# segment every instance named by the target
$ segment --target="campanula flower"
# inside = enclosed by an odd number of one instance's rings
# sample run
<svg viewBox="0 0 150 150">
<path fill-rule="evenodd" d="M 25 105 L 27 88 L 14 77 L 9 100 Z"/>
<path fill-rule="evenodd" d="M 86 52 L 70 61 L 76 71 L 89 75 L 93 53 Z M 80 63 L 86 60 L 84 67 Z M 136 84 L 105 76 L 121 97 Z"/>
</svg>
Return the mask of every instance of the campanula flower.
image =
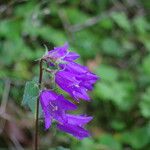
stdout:
<svg viewBox="0 0 150 150">
<path fill-rule="evenodd" d="M 80 57 L 77 53 L 73 52 L 69 52 L 68 49 L 68 44 L 66 43 L 62 46 L 58 47 L 54 47 L 54 49 L 49 51 L 45 54 L 44 58 L 49 59 L 54 62 L 59 63 L 64 63 L 73 61 Z"/>
<path fill-rule="evenodd" d="M 90 133 L 85 129 L 84 128 L 84 127 L 88 122 L 92 120 L 92 117 L 88 117 L 79 115 L 73 115 L 67 114 L 66 117 L 67 119 L 65 120 L 67 120 L 65 124 L 59 124 L 57 125 L 58 129 L 59 129 L 72 135 L 81 140 L 86 137 L 89 137 L 90 135 Z"/>
<path fill-rule="evenodd" d="M 86 100 L 90 100 L 90 97 L 88 95 L 88 90 L 92 90 L 93 88 L 94 83 L 98 80 L 98 77 L 94 74 L 90 72 L 88 68 L 74 62 L 71 62 L 67 64 L 61 64 L 60 66 L 62 70 L 56 72 L 55 77 L 55 81 L 59 86 L 60 87 L 65 91 L 69 93 L 74 99 L 78 101 L 80 99 Z"/>
<path fill-rule="evenodd" d="M 69 93 L 75 100 L 79 100 L 79 98 L 86 100 L 90 100 L 90 98 L 87 93 L 87 89 L 82 86 L 80 86 L 80 81 L 75 78 L 77 77 L 73 76 L 75 75 L 71 73 L 66 71 L 58 71 L 55 75 L 55 81 L 59 86 L 60 87 L 65 91 Z"/>
<path fill-rule="evenodd" d="M 57 128 L 72 135 L 80 140 L 81 140 L 86 137 L 89 137 L 90 136 L 89 132 L 82 127 L 75 125 L 67 124 L 63 125 L 65 124 L 61 125 L 63 124 L 57 124 Z"/>
<path fill-rule="evenodd" d="M 73 110 L 77 108 L 76 105 L 75 105 L 67 100 L 61 95 L 59 95 L 54 92 L 50 90 L 45 90 L 40 93 L 40 101 L 42 108 L 45 120 L 45 128 L 47 129 L 51 126 L 52 120 L 55 120 L 57 123 L 58 130 L 59 129 L 72 135 L 81 140 L 82 139 L 91 135 L 89 133 L 85 128 L 84 130 L 84 127 L 88 122 L 92 120 L 92 117 L 88 117 L 81 115 L 75 115 L 67 114 L 66 111 L 71 110 Z"/>
<path fill-rule="evenodd" d="M 86 67 L 79 64 L 74 61 L 79 58 L 78 54 L 74 52 L 70 52 L 68 49 L 68 45 L 66 42 L 64 45 L 59 47 L 55 47 L 54 49 L 49 51 L 44 55 L 42 59 L 43 59 L 47 62 L 47 66 L 46 71 L 50 72 L 52 76 L 52 81 L 54 81 L 60 88 L 68 93 L 74 100 L 78 101 L 81 99 L 88 101 L 90 100 L 90 98 L 87 92 L 93 90 L 93 86 L 98 79 L 98 76 L 94 74 Z M 43 90 L 40 94 L 40 101 L 43 112 L 43 114 L 45 122 L 45 127 L 46 129 L 50 128 L 51 124 L 53 120 L 56 121 L 58 129 L 68 133 L 81 140 L 82 139 L 91 135 L 89 133 L 85 128 L 85 125 L 90 121 L 92 120 L 92 117 L 82 116 L 84 115 L 78 115 L 68 114 L 68 111 L 71 111 L 77 109 L 77 106 L 69 101 L 63 97 L 63 95 L 58 94 L 51 90 Z"/>
<path fill-rule="evenodd" d="M 77 109 L 77 106 L 64 98 L 62 95 L 58 95 L 58 94 L 50 90 L 45 90 L 40 93 L 40 101 L 43 112 L 44 117 L 45 121 L 45 127 L 47 130 L 50 126 L 53 119 L 58 121 L 60 122 L 64 122 L 65 120 L 65 112 L 68 110 L 73 110 Z"/>
<path fill-rule="evenodd" d="M 78 115 L 66 114 L 66 119 L 67 117 L 66 121 L 67 119 L 67 123 L 74 125 L 77 125 L 81 127 L 85 127 L 83 126 L 85 125 L 93 119 L 93 117 L 89 117 L 88 115 L 88 117 L 84 115 Z"/>
</svg>

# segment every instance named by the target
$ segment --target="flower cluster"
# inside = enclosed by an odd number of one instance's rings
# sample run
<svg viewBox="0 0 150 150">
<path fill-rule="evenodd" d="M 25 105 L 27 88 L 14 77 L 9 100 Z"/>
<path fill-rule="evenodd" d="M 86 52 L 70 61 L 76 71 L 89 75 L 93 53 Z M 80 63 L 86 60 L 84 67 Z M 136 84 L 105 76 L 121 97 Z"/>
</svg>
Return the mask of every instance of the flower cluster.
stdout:
<svg viewBox="0 0 150 150">
<path fill-rule="evenodd" d="M 43 59 L 47 61 L 48 63 L 49 68 L 54 67 L 55 69 L 53 70 L 55 83 L 63 90 L 69 94 L 73 99 L 79 102 L 80 99 L 88 101 L 90 100 L 90 98 L 87 92 L 92 90 L 93 89 L 93 85 L 98 79 L 98 78 L 95 74 L 91 73 L 89 69 L 86 67 L 74 62 L 79 56 L 77 53 L 68 51 L 68 44 L 64 44 L 63 46 L 59 47 L 55 47 L 54 50 L 48 51 L 43 57 Z M 47 90 L 42 90 L 40 94 L 40 101 L 45 121 L 45 127 L 46 129 L 50 128 L 51 124 L 53 120 L 57 122 L 57 127 L 58 129 L 66 132 L 74 136 L 79 139 L 82 139 L 89 136 L 89 133 L 84 127 L 88 122 L 92 120 L 92 117 L 88 117 L 84 115 L 76 115 L 68 114 L 68 111 L 71 111 L 77 109 L 77 106 L 73 103 L 64 98 L 64 96 L 60 94 L 58 94 L 52 90 L 46 89 Z"/>
</svg>

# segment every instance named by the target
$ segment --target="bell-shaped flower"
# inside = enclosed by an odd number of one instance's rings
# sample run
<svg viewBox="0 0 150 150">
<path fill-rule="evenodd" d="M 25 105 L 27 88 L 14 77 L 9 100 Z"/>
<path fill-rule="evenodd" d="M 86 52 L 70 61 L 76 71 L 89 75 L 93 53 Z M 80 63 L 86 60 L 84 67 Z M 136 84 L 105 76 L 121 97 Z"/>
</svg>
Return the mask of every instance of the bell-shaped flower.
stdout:
<svg viewBox="0 0 150 150">
<path fill-rule="evenodd" d="M 66 118 L 65 113 L 69 110 L 73 110 L 77 109 L 77 106 L 64 98 L 62 95 L 58 95 L 58 94 L 50 90 L 45 90 L 40 93 L 40 101 L 44 117 L 45 121 L 45 128 L 47 129 L 49 128 L 51 124 L 53 119 L 59 122 L 64 122 Z"/>
<path fill-rule="evenodd" d="M 90 72 L 88 68 L 78 64 L 74 62 L 71 62 L 67 64 L 61 64 L 60 67 L 62 70 L 56 72 L 55 77 L 55 81 L 59 86 L 60 87 L 65 91 L 69 93 L 74 99 L 78 101 L 80 99 L 86 100 L 90 100 L 90 97 L 88 95 L 88 90 L 92 90 L 93 88 L 94 83 L 98 80 L 98 76 Z"/>
<path fill-rule="evenodd" d="M 58 47 L 54 47 L 54 49 L 47 52 L 44 56 L 45 59 L 49 59 L 53 61 L 54 62 L 61 63 L 70 62 L 75 60 L 80 57 L 77 53 L 68 51 L 68 44 L 66 43 L 62 46 Z"/>
<path fill-rule="evenodd" d="M 84 130 L 84 127 L 88 122 L 92 120 L 92 117 L 88 117 L 79 115 L 72 115 L 68 114 L 66 115 L 67 117 L 67 122 L 63 124 L 57 124 L 58 129 L 59 129 L 72 135 L 80 140 L 81 140 L 86 137 L 89 137 L 90 135 L 89 130 L 88 132 L 85 128 Z"/>
<path fill-rule="evenodd" d="M 67 114 L 66 111 L 71 110 L 73 110 L 77 108 L 77 106 L 72 103 L 64 98 L 62 95 L 58 95 L 58 94 L 50 90 L 45 90 L 40 93 L 40 101 L 43 112 L 44 117 L 45 121 L 45 127 L 46 129 L 50 128 L 52 122 L 54 119 L 57 123 L 57 128 L 72 135 L 80 140 L 91 135 L 89 133 L 85 128 L 84 130 L 84 127 L 88 122 L 92 120 L 92 117 L 88 117 L 81 115 L 75 115 Z"/>
</svg>

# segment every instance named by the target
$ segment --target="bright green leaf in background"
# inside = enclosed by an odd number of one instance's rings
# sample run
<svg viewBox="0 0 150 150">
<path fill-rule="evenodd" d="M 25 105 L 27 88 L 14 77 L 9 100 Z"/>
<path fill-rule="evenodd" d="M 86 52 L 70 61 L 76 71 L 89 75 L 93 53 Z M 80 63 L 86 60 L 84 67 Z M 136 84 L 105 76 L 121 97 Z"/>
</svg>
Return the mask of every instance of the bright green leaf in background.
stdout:
<svg viewBox="0 0 150 150">
<path fill-rule="evenodd" d="M 143 116 L 147 118 L 150 118 L 150 87 L 148 87 L 145 93 L 143 93 L 141 100 L 139 104 L 140 109 Z"/>
<path fill-rule="evenodd" d="M 124 110 L 129 110 L 132 105 L 132 92 L 134 92 L 135 86 L 134 88 L 134 83 L 132 82 L 119 81 L 119 77 L 118 70 L 112 67 L 105 65 L 101 65 L 101 66 L 97 71 L 98 76 L 100 74 L 101 74 L 100 76 L 102 80 L 101 82 L 97 83 L 96 88 L 95 86 L 95 91 L 94 91 L 96 95 L 101 99 L 99 100 L 109 101 L 113 101 L 114 104 L 118 106 L 119 109 Z"/>
<path fill-rule="evenodd" d="M 118 140 L 113 137 L 114 136 L 108 135 L 107 134 L 102 136 L 101 136 L 99 140 L 100 144 L 105 146 L 103 147 L 107 149 L 110 150 L 108 149 L 115 150 L 121 150 L 122 148 L 121 143 L 120 145 L 119 141 L 116 141 Z"/>
<path fill-rule="evenodd" d="M 122 138 L 122 142 L 127 144 L 131 145 L 133 149 L 142 149 L 142 147 L 147 146 L 145 145 L 149 144 L 150 134 L 150 125 L 145 126 L 147 127 L 137 128 L 135 129 L 131 132 L 127 132 L 123 133 Z"/>
<path fill-rule="evenodd" d="M 104 39 L 104 41 L 102 43 L 102 48 L 105 54 L 106 53 L 107 55 L 114 56 L 118 56 L 118 57 L 122 56 L 123 52 L 123 51 L 120 46 L 120 45 L 115 39 L 107 38 L 108 39 Z"/>
<path fill-rule="evenodd" d="M 23 98 L 22 105 L 24 105 L 28 107 L 32 112 L 34 114 L 35 114 L 36 102 L 38 100 L 39 94 L 39 90 L 37 82 L 37 81 L 36 77 L 34 80 L 30 81 L 27 82 L 25 86 Z M 40 114 L 38 115 L 41 115 L 41 107 L 40 110 Z"/>
<path fill-rule="evenodd" d="M 146 56 L 143 60 L 142 67 L 143 71 L 146 75 L 150 75 L 150 55 Z"/>
<path fill-rule="evenodd" d="M 113 19 L 118 25 L 118 26 L 122 28 L 126 31 L 130 31 L 131 29 L 130 22 L 127 17 L 127 15 L 123 12 L 114 12 L 116 13 L 112 13 L 111 16 Z"/>
</svg>

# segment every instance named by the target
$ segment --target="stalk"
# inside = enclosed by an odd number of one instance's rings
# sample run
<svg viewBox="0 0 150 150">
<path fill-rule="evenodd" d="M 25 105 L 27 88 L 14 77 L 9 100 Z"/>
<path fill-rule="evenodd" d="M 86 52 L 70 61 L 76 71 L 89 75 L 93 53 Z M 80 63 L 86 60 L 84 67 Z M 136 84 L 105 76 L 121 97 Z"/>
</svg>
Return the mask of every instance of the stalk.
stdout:
<svg viewBox="0 0 150 150">
<path fill-rule="evenodd" d="M 34 150 L 38 150 L 38 129 L 39 123 L 38 125 L 39 121 L 39 97 L 36 102 L 36 106 L 35 121 L 35 137 L 34 146 Z M 40 68 L 39 77 L 39 82 L 38 80 L 39 85 L 39 89 L 41 89 L 42 78 L 43 74 L 43 68 L 42 67 L 43 63 L 43 59 L 41 59 L 39 63 L 39 68 L 40 66 L 39 70 Z"/>
</svg>

